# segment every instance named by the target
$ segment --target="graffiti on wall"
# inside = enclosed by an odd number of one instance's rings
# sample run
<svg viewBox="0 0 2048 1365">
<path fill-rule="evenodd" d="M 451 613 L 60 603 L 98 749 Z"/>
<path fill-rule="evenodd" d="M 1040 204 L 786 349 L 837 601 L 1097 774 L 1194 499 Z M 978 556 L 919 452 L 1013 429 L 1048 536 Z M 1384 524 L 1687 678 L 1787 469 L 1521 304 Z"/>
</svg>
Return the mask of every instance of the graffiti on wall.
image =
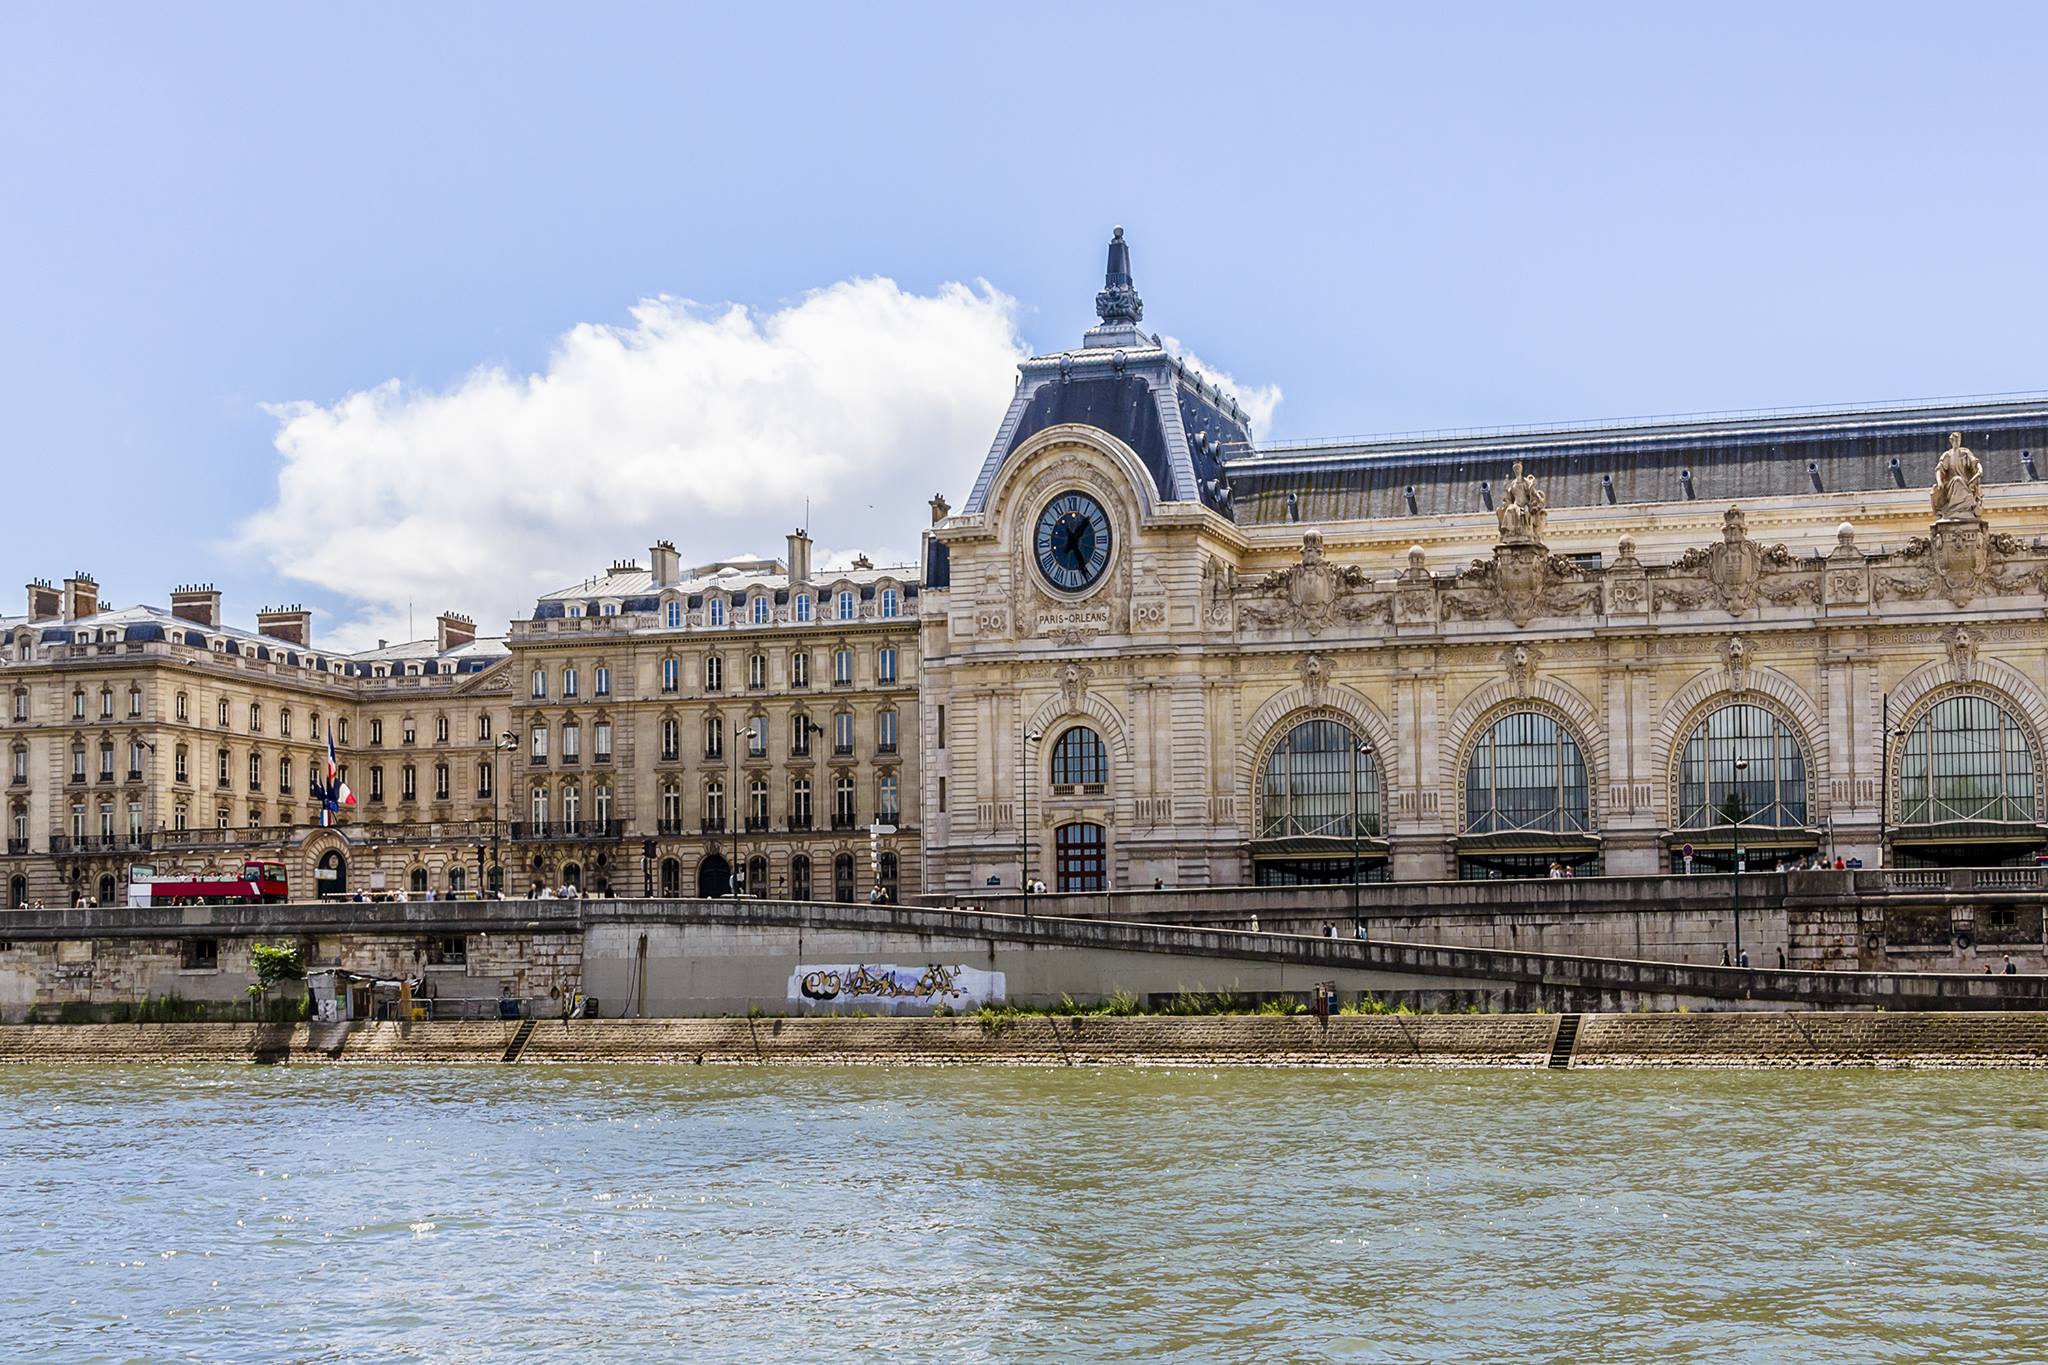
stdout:
<svg viewBox="0 0 2048 1365">
<path fill-rule="evenodd" d="M 850 965 L 799 966 L 790 976 L 789 999 L 793 1004 L 857 1006 L 885 1011 L 930 1009 L 942 1005 L 960 1010 L 1005 1000 L 1005 974 L 974 969 L 963 964 L 928 964 L 920 966 L 856 964 Z"/>
</svg>

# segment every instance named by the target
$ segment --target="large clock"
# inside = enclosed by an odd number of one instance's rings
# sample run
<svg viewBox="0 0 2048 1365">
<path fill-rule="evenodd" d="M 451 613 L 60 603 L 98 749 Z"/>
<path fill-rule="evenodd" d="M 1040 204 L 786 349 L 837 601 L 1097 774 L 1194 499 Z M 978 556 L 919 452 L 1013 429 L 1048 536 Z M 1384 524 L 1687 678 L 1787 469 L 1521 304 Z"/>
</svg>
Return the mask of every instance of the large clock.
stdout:
<svg viewBox="0 0 2048 1365">
<path fill-rule="evenodd" d="M 1040 513 L 1033 541 L 1039 571 L 1048 583 L 1057 590 L 1070 593 L 1083 591 L 1098 581 L 1108 565 L 1111 552 L 1111 527 L 1109 517 L 1099 502 L 1084 492 L 1068 491 L 1053 498 Z"/>
</svg>

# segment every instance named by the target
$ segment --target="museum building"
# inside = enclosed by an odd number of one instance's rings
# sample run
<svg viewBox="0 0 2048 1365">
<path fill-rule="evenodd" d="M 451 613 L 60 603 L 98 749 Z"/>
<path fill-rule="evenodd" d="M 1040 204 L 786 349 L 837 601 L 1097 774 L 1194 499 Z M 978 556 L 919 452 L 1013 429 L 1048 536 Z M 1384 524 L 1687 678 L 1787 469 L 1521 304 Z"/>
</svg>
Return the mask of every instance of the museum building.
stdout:
<svg viewBox="0 0 2048 1365">
<path fill-rule="evenodd" d="M 1140 328 L 1143 311 L 1119 228 L 1091 326 L 1074 349 L 1030 359 L 960 512 L 936 498 L 924 556 L 918 702 L 926 889 L 941 893 L 1043 880 L 1051 889 L 1643 873 L 1821 857 L 1900 865 L 2029 863 L 2048 846 L 2039 773 L 2048 714 L 2048 500 L 2038 467 L 2048 456 L 2048 398 L 2037 396 L 1261 446 L 1235 400 Z"/>
</svg>

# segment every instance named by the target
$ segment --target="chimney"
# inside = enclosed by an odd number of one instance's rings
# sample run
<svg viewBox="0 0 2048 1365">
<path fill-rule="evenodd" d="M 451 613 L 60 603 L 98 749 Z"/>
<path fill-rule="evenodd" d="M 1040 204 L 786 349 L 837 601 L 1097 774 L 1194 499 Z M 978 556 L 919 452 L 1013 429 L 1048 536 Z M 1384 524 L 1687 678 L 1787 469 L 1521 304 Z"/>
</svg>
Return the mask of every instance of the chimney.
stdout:
<svg viewBox="0 0 2048 1365">
<path fill-rule="evenodd" d="M 806 531 L 800 528 L 787 535 L 787 566 L 788 580 L 791 586 L 803 585 L 809 581 L 811 574 L 811 558 L 812 542 Z"/>
<path fill-rule="evenodd" d="M 173 591 L 170 599 L 172 616 L 210 628 L 219 628 L 221 593 L 210 584 L 182 585 Z"/>
<path fill-rule="evenodd" d="M 948 515 L 950 511 L 950 504 L 943 494 L 935 494 L 930 500 L 931 516 L 932 524 L 936 525 L 942 522 Z"/>
<path fill-rule="evenodd" d="M 257 615 L 257 630 L 260 635 L 305 647 L 310 645 L 311 613 L 299 604 L 274 608 L 264 607 Z"/>
<path fill-rule="evenodd" d="M 64 605 L 64 619 L 77 620 L 97 615 L 99 610 L 96 580 L 82 570 L 64 581 L 63 593 Z"/>
<path fill-rule="evenodd" d="M 680 581 L 680 560 L 679 553 L 673 543 L 667 540 L 660 540 L 649 549 L 654 587 L 659 588 L 677 586 Z"/>
<path fill-rule="evenodd" d="M 61 594 L 48 580 L 36 579 L 27 584 L 29 620 L 36 622 L 58 618 L 62 614 L 63 602 Z"/>
<path fill-rule="evenodd" d="M 437 652 L 445 653 L 473 642 L 476 637 L 476 627 L 472 618 L 455 612 L 443 612 L 437 618 Z"/>
</svg>

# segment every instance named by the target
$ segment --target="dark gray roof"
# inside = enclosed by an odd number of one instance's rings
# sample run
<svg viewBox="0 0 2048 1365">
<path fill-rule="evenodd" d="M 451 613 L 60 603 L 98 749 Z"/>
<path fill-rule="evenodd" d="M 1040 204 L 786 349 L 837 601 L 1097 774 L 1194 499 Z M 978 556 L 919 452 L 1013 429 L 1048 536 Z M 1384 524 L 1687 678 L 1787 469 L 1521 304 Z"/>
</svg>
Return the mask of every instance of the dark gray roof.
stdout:
<svg viewBox="0 0 2048 1365">
<path fill-rule="evenodd" d="M 1487 492 L 1500 489 L 1518 459 L 1539 480 L 1552 507 L 1813 495 L 1929 485 L 1949 431 L 1958 431 L 1983 462 L 1987 484 L 2033 481 L 2048 464 L 2048 394 L 1833 409 L 1705 416 L 1507 431 L 1418 435 L 1269 447 L 1225 460 L 1223 470 L 1240 524 L 1433 516 L 1487 511 Z"/>
</svg>

